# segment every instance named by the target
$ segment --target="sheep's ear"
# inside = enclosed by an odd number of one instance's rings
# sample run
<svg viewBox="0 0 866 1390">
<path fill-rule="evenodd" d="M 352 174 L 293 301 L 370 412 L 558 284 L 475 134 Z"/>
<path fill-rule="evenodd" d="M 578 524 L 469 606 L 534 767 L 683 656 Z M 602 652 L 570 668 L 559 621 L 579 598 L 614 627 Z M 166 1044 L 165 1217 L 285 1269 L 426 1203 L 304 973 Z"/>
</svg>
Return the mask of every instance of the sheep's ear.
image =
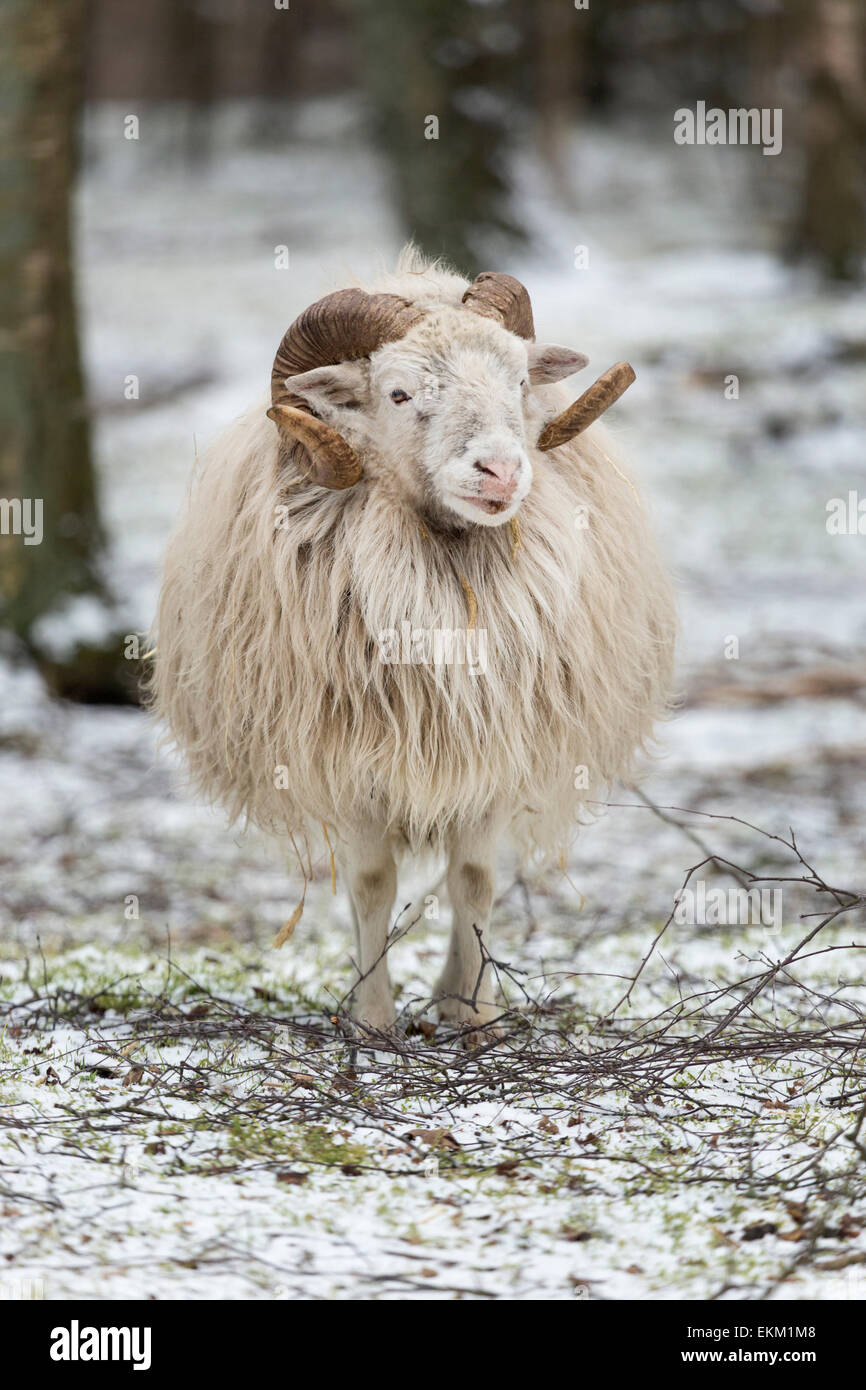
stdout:
<svg viewBox="0 0 866 1390">
<path fill-rule="evenodd" d="M 566 347 L 554 344 L 541 344 L 533 343 L 528 345 L 529 379 L 533 385 L 551 384 L 579 371 L 589 363 L 587 356 Z"/>
<path fill-rule="evenodd" d="M 306 401 L 316 414 L 327 416 L 329 412 L 358 409 L 364 406 L 369 400 L 369 385 L 368 364 L 361 362 L 344 362 L 337 365 L 318 367 L 303 373 L 287 377 L 284 382 L 289 393 Z"/>
</svg>

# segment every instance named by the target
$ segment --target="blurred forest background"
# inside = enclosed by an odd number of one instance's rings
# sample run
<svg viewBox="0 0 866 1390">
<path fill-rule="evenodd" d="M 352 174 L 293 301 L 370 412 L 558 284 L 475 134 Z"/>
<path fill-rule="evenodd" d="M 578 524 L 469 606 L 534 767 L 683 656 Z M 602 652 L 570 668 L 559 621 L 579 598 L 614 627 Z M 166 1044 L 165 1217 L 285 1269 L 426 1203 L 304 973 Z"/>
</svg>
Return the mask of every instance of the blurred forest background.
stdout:
<svg viewBox="0 0 866 1390">
<path fill-rule="evenodd" d="M 325 130 L 336 112 L 362 128 L 386 175 L 381 189 L 403 234 L 469 271 L 525 253 L 534 233 L 514 154 L 522 149 L 561 208 L 580 211 L 590 195 L 573 158 L 575 133 L 632 122 L 669 141 L 672 111 L 682 105 L 782 107 L 784 114 L 784 158 L 763 158 L 757 148 L 745 152 L 750 202 L 765 222 L 777 257 L 801 259 L 830 281 L 856 281 L 863 269 L 866 126 L 866 7 L 858 0 L 655 0 L 597 0 L 585 10 L 565 0 L 415 0 L 285 0 L 148 0 L 54 0 L 1 0 L 3 153 L 0 168 L 2 351 L 0 358 L 0 495 L 44 498 L 48 523 L 42 545 L 24 548 L 16 536 L 0 535 L 2 622 L 29 648 L 58 692 L 95 700 L 131 697 L 129 670 L 118 658 L 117 633 L 74 645 L 61 659 L 40 636 L 40 620 L 73 592 L 109 598 L 103 561 L 105 538 L 91 462 L 92 408 L 83 379 L 71 231 L 77 182 L 118 155 L 94 113 L 114 111 L 116 135 L 127 112 L 147 127 L 138 149 L 138 178 L 205 177 L 224 162 L 227 146 L 276 156 L 290 191 L 303 146 L 303 113 Z M 136 189 L 125 186 L 130 236 L 136 223 Z M 330 177 L 338 183 L 346 172 L 335 160 Z M 623 177 L 614 157 L 609 178 Z"/>
<path fill-rule="evenodd" d="M 529 134 L 538 154 L 570 197 L 579 198 L 568 164 L 567 137 L 577 121 L 591 114 L 668 115 L 674 93 L 679 105 L 784 107 L 786 140 L 798 150 L 798 162 L 755 169 L 761 184 L 783 175 L 782 185 L 768 190 L 769 200 L 785 201 L 780 248 L 814 255 L 830 276 L 854 276 L 862 268 L 866 155 L 866 8 L 856 0 L 654 0 L 600 0 L 584 8 L 567 0 L 417 0 L 320 0 L 315 5 L 293 0 L 290 24 L 283 8 L 252 0 L 156 0 L 144 7 L 132 0 L 95 0 L 90 8 L 85 71 L 87 98 L 184 102 L 174 154 L 193 163 L 215 157 L 214 107 L 237 98 L 255 99 L 246 131 L 248 140 L 285 144 L 287 119 L 295 102 L 353 91 L 363 95 L 369 127 L 389 163 L 393 192 L 408 231 L 426 248 L 474 271 L 490 231 L 525 234 L 510 198 L 509 151 L 520 133 Z M 431 159 L 423 149 L 426 116 L 435 112 L 447 130 Z"/>
</svg>

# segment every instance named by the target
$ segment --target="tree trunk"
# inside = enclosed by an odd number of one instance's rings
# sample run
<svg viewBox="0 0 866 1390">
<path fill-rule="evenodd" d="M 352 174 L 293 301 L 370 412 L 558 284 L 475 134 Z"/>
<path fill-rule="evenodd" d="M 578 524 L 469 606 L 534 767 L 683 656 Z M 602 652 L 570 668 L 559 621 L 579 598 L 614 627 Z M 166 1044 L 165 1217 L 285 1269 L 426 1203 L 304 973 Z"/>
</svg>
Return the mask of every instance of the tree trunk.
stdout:
<svg viewBox="0 0 866 1390">
<path fill-rule="evenodd" d="M 806 90 L 804 125 L 805 168 L 793 241 L 794 251 L 817 259 L 833 279 L 857 279 L 862 272 L 866 229 L 866 55 L 866 24 L 859 0 L 812 0 L 802 7 L 804 21 L 803 50 Z"/>
<path fill-rule="evenodd" d="M 0 87 L 5 91 L 0 121 L 0 218 L 3 228 L 0 265 L 0 498 L 43 501 L 42 543 L 26 545 L 7 507 L 0 537 L 0 612 L 6 625 L 25 638 L 35 620 L 52 607 L 61 595 L 97 588 L 93 565 L 101 540 L 90 455 L 88 423 L 78 345 L 70 240 L 70 196 L 74 179 L 76 118 L 79 106 L 83 0 L 5 0 L 0 11 Z"/>
<path fill-rule="evenodd" d="M 76 161 L 84 44 L 85 0 L 1 0 L 0 11 L 0 219 L 0 467 L 0 621 L 24 641 L 54 692 L 80 700 L 117 702 L 136 699 L 136 663 L 123 660 L 122 635 L 112 630 L 111 608 L 99 575 L 104 544 L 91 459 L 87 406 L 79 350 L 70 225 Z M 85 594 L 99 598 L 105 609 L 105 638 L 83 644 L 72 640 L 54 649 L 40 639 L 37 620 L 62 611 L 66 599 Z"/>
<path fill-rule="evenodd" d="M 359 76 L 365 83 L 379 143 L 390 163 L 396 198 L 408 233 L 428 254 L 444 256 L 464 272 L 476 273 L 491 242 L 523 239 L 510 202 L 508 161 L 524 103 L 522 69 L 526 62 L 525 35 L 519 6 L 512 0 L 496 8 L 494 26 L 489 8 L 459 0 L 354 0 L 345 6 L 355 22 L 359 53 Z"/>
<path fill-rule="evenodd" d="M 580 12 L 558 0 L 539 0 L 534 9 L 534 60 L 535 84 L 533 96 L 536 137 L 540 155 L 549 171 L 555 188 L 561 200 L 573 206 L 577 200 L 569 158 L 569 139 L 583 105 L 584 55 L 590 20 L 589 11 Z"/>
</svg>

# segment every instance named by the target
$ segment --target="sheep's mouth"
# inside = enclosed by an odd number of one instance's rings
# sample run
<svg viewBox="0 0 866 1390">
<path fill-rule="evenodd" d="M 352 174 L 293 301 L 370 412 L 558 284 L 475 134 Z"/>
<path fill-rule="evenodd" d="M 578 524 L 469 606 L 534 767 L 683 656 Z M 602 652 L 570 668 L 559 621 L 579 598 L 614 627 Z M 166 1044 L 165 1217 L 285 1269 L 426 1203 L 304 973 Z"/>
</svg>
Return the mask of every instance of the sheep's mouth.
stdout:
<svg viewBox="0 0 866 1390">
<path fill-rule="evenodd" d="M 477 493 L 459 492 L 455 490 L 439 497 L 447 510 L 463 519 L 464 524 L 481 527 L 495 527 L 505 525 L 516 512 L 522 501 L 522 496 L 519 491 L 509 498 L 482 496 Z"/>
<path fill-rule="evenodd" d="M 509 509 L 512 504 L 510 500 L 504 500 L 486 499 L 468 495 L 464 495 L 461 499 L 489 515 L 497 515 Z"/>
</svg>

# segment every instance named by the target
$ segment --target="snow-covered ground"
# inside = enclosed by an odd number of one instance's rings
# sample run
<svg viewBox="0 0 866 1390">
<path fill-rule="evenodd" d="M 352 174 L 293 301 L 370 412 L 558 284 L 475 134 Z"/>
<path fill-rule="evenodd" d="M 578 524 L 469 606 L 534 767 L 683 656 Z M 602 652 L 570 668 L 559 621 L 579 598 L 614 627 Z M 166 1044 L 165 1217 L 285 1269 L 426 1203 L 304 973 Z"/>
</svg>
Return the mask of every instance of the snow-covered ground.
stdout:
<svg viewBox="0 0 866 1390">
<path fill-rule="evenodd" d="M 41 1279 L 47 1297 L 756 1297 L 862 1297 L 866 1291 L 866 1160 L 853 1139 L 864 1101 L 862 909 L 842 915 L 752 1002 L 707 1042 L 743 991 L 712 996 L 787 957 L 833 899 L 788 885 L 775 926 L 670 925 L 616 1018 L 609 1017 L 669 913 L 687 870 L 713 851 L 758 874 L 802 876 L 793 852 L 736 822 L 653 810 L 627 789 L 578 840 L 567 870 L 525 885 L 504 862 L 493 944 L 512 1009 L 506 1043 L 477 1057 L 417 1030 L 392 1052 L 353 1051 L 335 1018 L 349 982 L 347 905 L 321 863 L 292 943 L 278 953 L 270 945 L 301 887 L 286 853 L 194 802 L 139 711 L 52 705 L 32 671 L 0 666 L 0 770 L 3 810 L 0 1089 L 0 1284 Z M 574 144 L 575 209 L 562 206 L 529 158 L 518 166 L 521 205 L 535 232 L 533 247 L 506 265 L 530 286 L 540 333 L 587 351 L 596 370 L 627 356 L 639 375 L 613 420 L 652 504 L 682 592 L 681 709 L 665 730 L 642 789 L 654 803 L 744 820 L 788 838 L 829 885 L 864 893 L 866 536 L 828 534 L 826 502 L 866 488 L 866 309 L 862 296 L 828 291 L 776 262 L 729 150 L 660 149 L 638 133 L 594 131 Z M 152 619 L 160 555 L 198 448 L 261 391 L 287 321 L 343 274 L 391 261 L 399 245 L 384 173 L 348 105 L 301 112 L 287 154 L 227 145 L 210 173 L 179 171 L 162 157 L 157 116 L 127 143 L 119 112 L 97 112 L 90 137 L 100 156 L 83 183 L 79 213 L 83 303 L 104 504 L 113 535 L 113 573 L 131 634 Z M 421 1018 L 448 927 L 443 916 L 418 922 L 390 956 L 407 1015 Z M 275 269 L 275 247 L 289 247 L 289 270 Z M 125 400 L 125 379 L 135 375 L 140 399 Z"/>
</svg>

